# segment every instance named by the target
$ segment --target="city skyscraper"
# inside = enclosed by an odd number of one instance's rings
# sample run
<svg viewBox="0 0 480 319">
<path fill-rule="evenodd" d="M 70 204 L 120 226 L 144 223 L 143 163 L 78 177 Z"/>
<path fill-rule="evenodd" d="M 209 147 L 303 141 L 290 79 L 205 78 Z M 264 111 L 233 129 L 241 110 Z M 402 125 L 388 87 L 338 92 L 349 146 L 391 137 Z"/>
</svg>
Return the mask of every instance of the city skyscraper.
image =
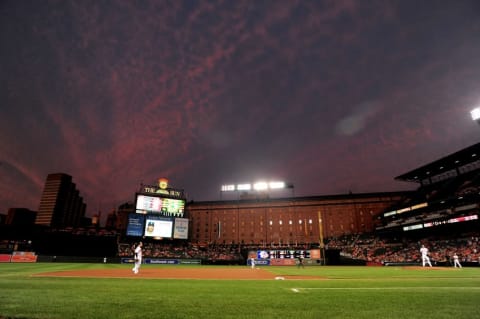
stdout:
<svg viewBox="0 0 480 319">
<path fill-rule="evenodd" d="M 62 173 L 54 173 L 47 176 L 43 192 L 41 198 L 37 216 L 35 222 L 35 224 L 56 227 L 75 227 L 80 225 L 83 217 L 85 216 L 86 206 L 76 187 L 75 183 L 72 182 L 72 178 L 70 175 Z"/>
</svg>

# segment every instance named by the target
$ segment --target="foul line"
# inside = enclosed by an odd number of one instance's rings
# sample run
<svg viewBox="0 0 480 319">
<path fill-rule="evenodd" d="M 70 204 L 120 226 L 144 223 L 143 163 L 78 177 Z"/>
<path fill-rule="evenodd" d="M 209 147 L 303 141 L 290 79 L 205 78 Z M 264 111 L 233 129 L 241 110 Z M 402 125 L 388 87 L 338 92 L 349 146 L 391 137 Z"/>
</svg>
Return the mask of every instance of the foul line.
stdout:
<svg viewBox="0 0 480 319">
<path fill-rule="evenodd" d="M 406 290 L 425 289 L 434 290 L 438 289 L 459 290 L 480 290 L 480 287 L 436 287 L 428 286 L 430 287 L 423 286 L 419 287 L 326 287 L 304 288 L 290 288 L 291 291 L 295 293 L 299 293 L 304 290 Z"/>
</svg>

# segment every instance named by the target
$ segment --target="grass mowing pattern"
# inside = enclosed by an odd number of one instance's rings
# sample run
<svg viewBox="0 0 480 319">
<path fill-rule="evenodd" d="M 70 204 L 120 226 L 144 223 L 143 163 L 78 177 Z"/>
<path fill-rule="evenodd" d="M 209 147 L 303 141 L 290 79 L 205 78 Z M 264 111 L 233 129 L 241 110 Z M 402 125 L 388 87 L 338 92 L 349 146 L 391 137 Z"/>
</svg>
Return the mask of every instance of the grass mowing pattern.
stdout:
<svg viewBox="0 0 480 319">
<path fill-rule="evenodd" d="M 301 269 L 294 267 L 264 267 L 278 276 L 324 276 L 325 280 L 190 280 L 124 278 L 104 278 L 96 279 L 31 277 L 36 273 L 80 269 L 108 269 L 131 268 L 127 265 L 97 264 L 37 263 L 33 264 L 0 264 L 0 317 L 23 318 L 190 318 L 330 318 L 433 318 L 477 318 L 480 299 L 480 268 L 454 269 L 450 268 L 422 269 L 394 267 L 340 267 L 314 266 Z M 199 267 L 195 266 L 169 266 L 146 265 L 142 267 Z"/>
</svg>

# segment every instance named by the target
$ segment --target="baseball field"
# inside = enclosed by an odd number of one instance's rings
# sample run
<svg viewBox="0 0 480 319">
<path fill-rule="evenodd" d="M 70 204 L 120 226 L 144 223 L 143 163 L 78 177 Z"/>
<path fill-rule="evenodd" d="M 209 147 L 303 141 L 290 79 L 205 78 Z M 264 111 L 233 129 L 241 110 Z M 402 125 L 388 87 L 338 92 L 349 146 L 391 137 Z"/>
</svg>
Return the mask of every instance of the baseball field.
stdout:
<svg viewBox="0 0 480 319">
<path fill-rule="evenodd" d="M 213 266 L 143 265 L 138 275 L 132 274 L 131 265 L 112 264 L 28 263 L 0 263 L 0 318 L 170 318 L 299 318 L 369 318 L 436 318 L 479 318 L 480 290 L 480 267 L 458 269 L 437 267 L 431 268 L 411 267 L 313 266 L 302 268 L 284 266 L 278 267 L 269 266 L 252 269 L 246 266 Z"/>
</svg>

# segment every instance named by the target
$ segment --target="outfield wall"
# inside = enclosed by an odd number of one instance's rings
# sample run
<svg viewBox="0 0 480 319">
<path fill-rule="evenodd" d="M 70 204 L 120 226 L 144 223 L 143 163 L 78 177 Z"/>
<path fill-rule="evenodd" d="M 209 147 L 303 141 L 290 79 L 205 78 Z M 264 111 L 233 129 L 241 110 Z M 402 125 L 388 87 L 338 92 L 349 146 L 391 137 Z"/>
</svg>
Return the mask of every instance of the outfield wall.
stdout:
<svg viewBox="0 0 480 319">
<path fill-rule="evenodd" d="M 255 265 L 260 266 L 294 266 L 298 265 L 298 260 L 294 259 L 254 259 L 255 261 Z M 315 265 L 315 266 L 323 264 L 323 260 L 319 259 L 303 259 L 303 264 L 306 265 Z M 251 266 L 251 259 L 248 259 L 246 264 Z"/>
<path fill-rule="evenodd" d="M 326 263 L 322 256 L 320 249 L 261 249 L 257 250 L 252 250 L 248 251 L 246 264 L 251 265 L 253 259 L 255 261 L 255 265 L 272 266 L 293 266 L 298 265 L 300 259 L 302 260 L 304 265 L 322 265 Z"/>
<path fill-rule="evenodd" d="M 148 258 L 144 258 L 142 263 L 147 264 L 171 265 L 186 264 L 194 264 L 198 265 L 203 263 L 201 259 L 170 259 Z M 134 262 L 134 258 L 121 258 L 121 263 L 133 264 Z"/>
<path fill-rule="evenodd" d="M 33 252 L 23 252 L 15 251 L 11 254 L 0 254 L 0 262 L 19 263 L 27 263 L 36 262 L 38 256 Z"/>
</svg>

